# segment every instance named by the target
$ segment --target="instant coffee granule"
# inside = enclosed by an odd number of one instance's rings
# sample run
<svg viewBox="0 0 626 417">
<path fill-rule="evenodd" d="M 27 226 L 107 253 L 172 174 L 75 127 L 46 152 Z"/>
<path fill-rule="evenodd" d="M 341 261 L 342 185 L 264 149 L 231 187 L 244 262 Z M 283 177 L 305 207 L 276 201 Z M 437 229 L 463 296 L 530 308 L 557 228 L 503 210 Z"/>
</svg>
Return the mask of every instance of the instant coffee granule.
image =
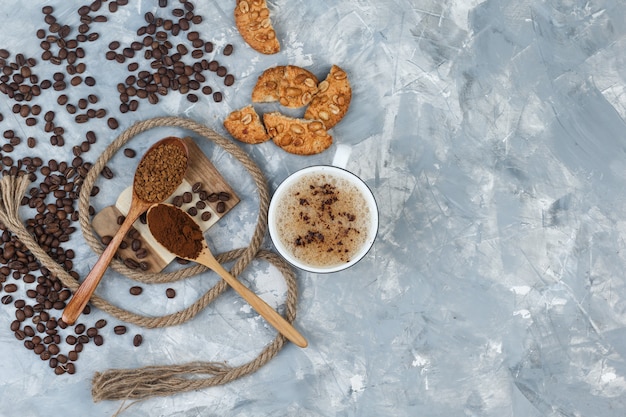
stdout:
<svg viewBox="0 0 626 417">
<path fill-rule="evenodd" d="M 135 174 L 133 187 L 138 197 L 144 201 L 154 203 L 163 201 L 174 192 L 181 183 L 185 173 L 187 164 L 187 156 L 181 148 L 172 144 L 163 144 L 153 149 L 146 154 L 140 163 Z"/>
<path fill-rule="evenodd" d="M 157 241 L 168 250 L 179 257 L 193 259 L 197 258 L 203 247 L 204 237 L 199 225 L 189 216 L 179 209 L 172 205 L 162 204 L 151 207 L 148 213 L 148 225 L 152 234 Z"/>
</svg>

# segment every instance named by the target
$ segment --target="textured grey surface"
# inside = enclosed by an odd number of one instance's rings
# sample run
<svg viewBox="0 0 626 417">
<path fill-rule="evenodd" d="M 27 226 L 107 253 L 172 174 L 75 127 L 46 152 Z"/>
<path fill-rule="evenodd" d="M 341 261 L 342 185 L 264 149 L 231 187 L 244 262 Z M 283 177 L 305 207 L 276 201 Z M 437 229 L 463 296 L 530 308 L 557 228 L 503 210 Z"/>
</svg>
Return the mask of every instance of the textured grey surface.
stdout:
<svg viewBox="0 0 626 417">
<path fill-rule="evenodd" d="M 112 134 L 103 124 L 91 126 L 102 138 L 113 137 L 138 119 L 162 115 L 189 116 L 223 133 L 220 120 L 233 109 L 246 105 L 256 78 L 265 68 L 278 64 L 302 65 L 323 78 L 333 63 L 348 70 L 355 97 L 347 117 L 332 130 L 337 144 L 322 154 L 306 158 L 288 155 L 269 143 L 245 148 L 267 175 L 272 189 L 293 170 L 322 162 L 343 165 L 367 181 L 378 198 L 381 220 L 378 239 L 368 256 L 352 269 L 333 275 L 298 274 L 300 293 L 297 326 L 311 342 L 306 350 L 290 345 L 257 373 L 222 387 L 136 403 L 124 414 L 139 416 L 489 416 L 617 416 L 626 414 L 626 381 L 625 204 L 626 102 L 626 6 L 621 0 L 565 1 L 366 0 L 313 2 L 278 0 L 269 2 L 284 51 L 275 56 L 261 56 L 245 46 L 233 27 L 232 1 L 196 2 L 196 12 L 206 18 L 198 30 L 218 45 L 233 42 L 236 51 L 226 62 L 238 81 L 220 105 L 205 99 L 193 105 L 174 94 L 156 107 L 143 104 L 136 114 L 120 116 L 121 128 Z M 179 327 L 149 332 L 131 327 L 127 338 L 112 335 L 113 318 L 103 347 L 88 345 L 77 364 L 77 375 L 59 377 L 16 340 L 8 328 L 13 316 L 13 306 L 0 307 L 0 416 L 40 416 L 54 408 L 61 415 L 113 415 L 120 402 L 92 403 L 89 382 L 95 370 L 201 360 L 222 360 L 234 365 L 251 359 L 276 334 L 231 291 L 192 322 Z M 208 234 L 220 250 L 246 245 L 256 220 L 254 186 L 227 155 L 205 143 L 203 147 L 244 198 L 241 205 Z M 146 10 L 155 10 L 154 2 L 140 1 L 119 11 L 94 46 L 90 68 L 98 78 L 102 99 L 115 111 L 117 104 L 116 84 L 126 76 L 119 65 L 103 61 L 100 51 L 114 38 L 130 41 Z M 78 2 L 31 2 L 20 8 L 5 0 L 0 10 L 0 46 L 36 57 L 40 52 L 33 30 L 41 24 L 40 6 L 51 3 L 71 16 Z M 138 311 L 153 313 L 175 310 L 217 279 L 208 273 L 206 279 L 180 284 L 177 302 L 155 303 L 164 287 L 146 288 Z M 243 279 L 275 307 L 283 303 L 285 287 L 272 269 L 255 263 Z M 107 182 L 94 204 L 99 208 L 109 204 L 131 179 L 118 158 L 116 180 Z M 110 274 L 98 291 L 120 304 L 131 303 L 127 279 Z M 82 264 L 76 268 L 84 275 L 96 258 L 74 238 Z M 133 349 L 131 339 L 138 331 L 144 335 L 145 345 Z M 0 96 L 1 113 L 10 114 L 11 102 Z M 152 138 L 147 137 L 132 144 L 140 152 Z M 94 159 L 108 142 L 104 138 L 90 154 Z M 68 148 L 50 152 L 68 158 Z"/>
</svg>

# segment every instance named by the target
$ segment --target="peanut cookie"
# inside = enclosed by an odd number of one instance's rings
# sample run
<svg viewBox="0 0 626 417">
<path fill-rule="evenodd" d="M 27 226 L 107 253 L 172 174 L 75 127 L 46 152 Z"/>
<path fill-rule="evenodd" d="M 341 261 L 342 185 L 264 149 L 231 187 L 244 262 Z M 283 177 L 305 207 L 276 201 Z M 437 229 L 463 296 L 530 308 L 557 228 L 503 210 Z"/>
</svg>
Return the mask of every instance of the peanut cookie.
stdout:
<svg viewBox="0 0 626 417">
<path fill-rule="evenodd" d="M 235 22 L 238 29 L 243 38 L 252 48 L 261 53 L 266 54 L 274 54 L 280 51 L 280 44 L 276 38 L 276 34 L 270 20 L 270 13 L 265 0 L 237 0 L 234 12 Z"/>
<path fill-rule="evenodd" d="M 273 112 L 264 114 L 263 120 L 269 134 L 272 138 L 275 144 L 288 152 L 299 155 L 310 155 L 319 153 L 330 147 L 333 141 L 332 136 L 328 134 L 322 122 L 318 120 L 309 120 L 292 118 L 284 115 L 279 112 Z"/>
<path fill-rule="evenodd" d="M 256 144 L 264 142 L 270 139 L 270 138 L 259 116 L 251 105 L 250 105 L 238 110 L 236 110 L 230 113 L 223 123 L 224 126 L 229 133 L 236 139 L 242 142 L 250 144 Z"/>
<path fill-rule="evenodd" d="M 318 84 L 318 92 L 313 98 L 304 115 L 304 119 L 317 119 L 323 121 L 327 129 L 329 129 L 336 125 L 345 115 L 350 104 L 352 95 L 351 88 L 346 72 L 336 65 L 333 65 L 326 79 Z"/>
<path fill-rule="evenodd" d="M 309 104 L 317 91 L 318 80 L 316 76 L 306 69 L 292 65 L 272 67 L 268 69 L 261 74 L 252 92 L 252 102 L 270 102 L 279 101 L 281 105 L 291 108 L 298 108 Z"/>
</svg>

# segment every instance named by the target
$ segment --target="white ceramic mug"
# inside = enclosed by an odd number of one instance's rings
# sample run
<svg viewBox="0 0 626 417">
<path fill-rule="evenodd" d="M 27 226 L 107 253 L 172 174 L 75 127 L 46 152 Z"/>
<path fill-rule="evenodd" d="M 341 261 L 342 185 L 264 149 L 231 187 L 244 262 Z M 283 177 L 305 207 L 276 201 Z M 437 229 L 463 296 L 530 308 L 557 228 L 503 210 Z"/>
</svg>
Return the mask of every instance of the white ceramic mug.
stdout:
<svg viewBox="0 0 626 417">
<path fill-rule="evenodd" d="M 302 169 L 287 177 L 277 188 L 270 202 L 268 216 L 269 233 L 276 248 L 282 257 L 297 268 L 316 273 L 328 273 L 343 270 L 355 264 L 365 256 L 373 244 L 378 230 L 378 211 L 376 202 L 370 189 L 359 177 L 344 169 L 333 166 L 319 165 Z"/>
</svg>

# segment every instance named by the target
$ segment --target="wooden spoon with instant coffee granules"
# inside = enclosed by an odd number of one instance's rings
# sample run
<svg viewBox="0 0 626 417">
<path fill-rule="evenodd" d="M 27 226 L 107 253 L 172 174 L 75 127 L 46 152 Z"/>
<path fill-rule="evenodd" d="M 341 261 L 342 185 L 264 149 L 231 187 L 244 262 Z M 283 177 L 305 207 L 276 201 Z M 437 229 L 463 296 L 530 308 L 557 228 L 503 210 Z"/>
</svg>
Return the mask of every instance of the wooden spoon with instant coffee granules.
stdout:
<svg viewBox="0 0 626 417">
<path fill-rule="evenodd" d="M 303 348 L 308 345 L 307 341 L 296 329 L 270 306 L 258 296 L 241 283 L 225 269 L 220 265 L 211 252 L 199 226 L 190 215 L 175 206 L 168 204 L 156 204 L 147 211 L 147 223 L 151 233 L 158 243 L 178 257 L 202 264 L 217 273 L 269 323 L 289 340 L 298 346 Z"/>
<path fill-rule="evenodd" d="M 181 184 L 185 175 L 188 165 L 188 148 L 182 139 L 175 137 L 168 137 L 159 141 L 149 148 L 139 163 L 135 173 L 130 207 L 124 221 L 93 267 L 91 271 L 76 291 L 64 310 L 62 317 L 63 321 L 69 325 L 74 324 L 88 302 L 104 274 L 109 264 L 128 231 L 141 214 L 145 213 L 151 205 L 162 202 L 172 194 Z"/>
</svg>

